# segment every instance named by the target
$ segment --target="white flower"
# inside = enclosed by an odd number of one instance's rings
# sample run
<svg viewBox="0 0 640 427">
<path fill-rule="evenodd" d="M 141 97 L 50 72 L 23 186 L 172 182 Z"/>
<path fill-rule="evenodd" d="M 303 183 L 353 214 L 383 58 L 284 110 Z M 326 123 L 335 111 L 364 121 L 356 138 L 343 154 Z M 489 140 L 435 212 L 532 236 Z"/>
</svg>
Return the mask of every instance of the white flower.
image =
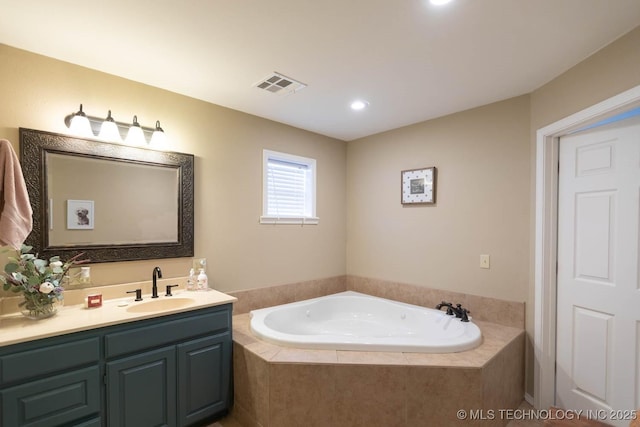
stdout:
<svg viewBox="0 0 640 427">
<path fill-rule="evenodd" d="M 62 267 L 63 263 L 60 261 L 54 261 L 49 264 L 52 268 Z"/>
<path fill-rule="evenodd" d="M 41 293 L 48 294 L 54 290 L 56 288 L 55 287 L 52 283 L 48 282 L 45 282 L 40 285 L 39 290 Z"/>
</svg>

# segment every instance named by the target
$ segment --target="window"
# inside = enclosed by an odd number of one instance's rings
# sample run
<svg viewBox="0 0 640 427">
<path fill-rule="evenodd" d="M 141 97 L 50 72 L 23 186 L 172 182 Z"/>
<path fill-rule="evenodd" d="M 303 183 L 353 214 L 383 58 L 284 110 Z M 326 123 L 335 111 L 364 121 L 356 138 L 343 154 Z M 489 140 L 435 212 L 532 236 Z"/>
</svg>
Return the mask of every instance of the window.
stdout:
<svg viewBox="0 0 640 427">
<path fill-rule="evenodd" d="M 270 224 L 282 223 L 287 224 L 317 224 L 315 194 L 316 160 L 268 150 L 263 150 L 263 214 L 259 222 Z"/>
</svg>

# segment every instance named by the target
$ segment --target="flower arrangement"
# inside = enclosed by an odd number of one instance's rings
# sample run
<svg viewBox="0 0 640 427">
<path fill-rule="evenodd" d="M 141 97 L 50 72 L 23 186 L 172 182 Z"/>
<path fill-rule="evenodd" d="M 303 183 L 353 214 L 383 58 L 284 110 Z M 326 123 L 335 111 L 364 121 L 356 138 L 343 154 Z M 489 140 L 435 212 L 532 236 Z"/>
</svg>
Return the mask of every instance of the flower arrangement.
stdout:
<svg viewBox="0 0 640 427">
<path fill-rule="evenodd" d="M 58 256 L 51 257 L 48 261 L 40 258 L 30 252 L 34 248 L 23 244 L 18 257 L 8 257 L 9 262 L 4 266 L 4 276 L 0 276 L 0 281 L 3 285 L 4 290 L 23 294 L 24 300 L 19 304 L 23 309 L 23 314 L 31 318 L 39 318 L 52 316 L 56 311 L 55 303 L 63 301 L 63 292 L 62 281 L 68 271 L 73 265 L 85 263 L 90 260 L 79 260 L 82 254 L 77 255 L 63 263 Z"/>
</svg>

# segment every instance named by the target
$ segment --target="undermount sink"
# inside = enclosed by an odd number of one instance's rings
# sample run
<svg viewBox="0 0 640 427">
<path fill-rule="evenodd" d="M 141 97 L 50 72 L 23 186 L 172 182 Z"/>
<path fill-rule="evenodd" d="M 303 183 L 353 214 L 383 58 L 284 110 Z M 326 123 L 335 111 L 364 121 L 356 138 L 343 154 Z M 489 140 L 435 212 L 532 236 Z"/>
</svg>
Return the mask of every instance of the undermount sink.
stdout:
<svg viewBox="0 0 640 427">
<path fill-rule="evenodd" d="M 175 309 L 185 307 L 195 302 L 195 300 L 191 298 L 184 298 L 180 297 L 176 298 L 172 297 L 161 297 L 161 298 L 143 302 L 135 302 L 126 308 L 126 311 L 136 313 L 151 312 Z"/>
</svg>

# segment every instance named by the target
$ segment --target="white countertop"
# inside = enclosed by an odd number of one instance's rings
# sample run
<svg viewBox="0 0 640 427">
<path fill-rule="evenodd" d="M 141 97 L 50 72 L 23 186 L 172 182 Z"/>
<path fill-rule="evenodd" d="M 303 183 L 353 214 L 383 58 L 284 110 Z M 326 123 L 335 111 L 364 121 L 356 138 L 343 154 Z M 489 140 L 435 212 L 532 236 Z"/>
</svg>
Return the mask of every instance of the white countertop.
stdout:
<svg viewBox="0 0 640 427">
<path fill-rule="evenodd" d="M 143 296 L 143 302 L 134 302 L 132 297 L 104 300 L 102 307 L 89 309 L 81 305 L 64 306 L 58 310 L 57 314 L 49 318 L 38 320 L 27 319 L 20 313 L 7 314 L 0 316 L 0 346 L 4 346 L 44 338 L 119 324 L 123 323 L 173 314 L 235 302 L 236 298 L 211 289 L 205 292 L 192 292 L 184 290 L 176 290 L 173 297 L 165 297 L 163 291 L 157 300 L 152 300 L 148 294 Z M 194 301 L 183 307 L 143 312 L 129 312 L 127 308 L 150 301 L 168 300 L 172 298 L 189 298 Z M 126 303 L 126 306 L 119 306 Z"/>
</svg>

